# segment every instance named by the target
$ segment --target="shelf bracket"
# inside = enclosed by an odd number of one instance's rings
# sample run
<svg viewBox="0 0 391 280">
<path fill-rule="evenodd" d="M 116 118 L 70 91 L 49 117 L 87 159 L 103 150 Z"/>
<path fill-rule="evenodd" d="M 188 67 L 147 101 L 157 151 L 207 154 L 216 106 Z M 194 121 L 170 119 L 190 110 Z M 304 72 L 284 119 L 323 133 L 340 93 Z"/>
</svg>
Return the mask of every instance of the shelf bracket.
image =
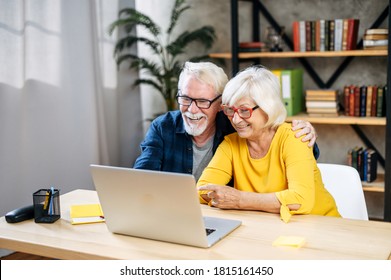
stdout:
<svg viewBox="0 0 391 280">
<path fill-rule="evenodd" d="M 368 149 L 369 148 L 372 149 L 376 151 L 378 157 L 378 161 L 383 168 L 385 168 L 385 161 L 384 157 L 383 157 L 372 143 L 358 125 L 352 124 L 351 126 L 354 130 L 355 132 L 364 143 Z"/>
</svg>

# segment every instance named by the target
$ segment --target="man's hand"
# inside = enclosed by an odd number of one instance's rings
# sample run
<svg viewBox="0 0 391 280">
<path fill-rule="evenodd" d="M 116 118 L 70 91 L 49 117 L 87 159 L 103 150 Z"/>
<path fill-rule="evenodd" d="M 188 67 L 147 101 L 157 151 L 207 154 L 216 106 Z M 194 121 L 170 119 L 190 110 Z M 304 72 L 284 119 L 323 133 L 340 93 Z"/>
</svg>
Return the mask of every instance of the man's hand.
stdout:
<svg viewBox="0 0 391 280">
<path fill-rule="evenodd" d="M 309 141 L 308 146 L 311 147 L 315 144 L 317 137 L 316 131 L 310 122 L 302 120 L 292 120 L 292 130 L 295 131 L 299 131 L 294 135 L 298 138 L 304 135 L 305 135 L 302 139 L 303 142 Z"/>
</svg>

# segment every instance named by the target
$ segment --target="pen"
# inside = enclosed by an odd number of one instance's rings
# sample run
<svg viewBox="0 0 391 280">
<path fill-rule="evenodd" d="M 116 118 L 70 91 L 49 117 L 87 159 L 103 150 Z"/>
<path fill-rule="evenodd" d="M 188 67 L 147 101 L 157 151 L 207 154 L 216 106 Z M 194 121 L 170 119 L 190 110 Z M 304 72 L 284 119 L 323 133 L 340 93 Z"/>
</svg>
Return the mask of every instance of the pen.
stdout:
<svg viewBox="0 0 391 280">
<path fill-rule="evenodd" d="M 48 213 L 49 215 L 53 215 L 54 214 L 53 207 L 54 190 L 54 187 L 51 187 L 51 189 L 49 191 L 50 200 L 49 205 L 49 209 Z"/>
<path fill-rule="evenodd" d="M 46 210 L 47 210 L 49 203 L 49 193 L 47 190 L 45 194 L 45 199 L 43 209 Z"/>
</svg>

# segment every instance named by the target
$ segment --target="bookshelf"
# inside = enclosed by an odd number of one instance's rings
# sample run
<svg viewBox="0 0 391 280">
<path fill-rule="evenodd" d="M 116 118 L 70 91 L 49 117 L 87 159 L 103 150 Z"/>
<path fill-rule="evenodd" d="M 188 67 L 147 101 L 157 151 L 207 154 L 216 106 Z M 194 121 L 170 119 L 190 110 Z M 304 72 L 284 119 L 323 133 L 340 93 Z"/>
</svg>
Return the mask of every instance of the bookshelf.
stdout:
<svg viewBox="0 0 391 280">
<path fill-rule="evenodd" d="M 387 58 L 387 83 L 389 90 L 391 85 L 391 59 L 388 54 L 391 50 L 391 44 L 388 45 L 388 50 L 359 50 L 362 45 L 362 41 L 358 43 L 357 50 L 346 51 L 300 52 L 287 51 L 281 52 L 253 52 L 239 53 L 239 22 L 238 1 L 252 2 L 252 41 L 260 41 L 259 13 L 261 13 L 269 23 L 278 32 L 282 31 L 279 25 L 262 3 L 262 0 L 231 0 L 231 52 L 221 53 L 211 53 L 209 56 L 213 58 L 224 59 L 230 59 L 232 63 L 232 73 L 235 74 L 239 71 L 239 64 L 240 60 L 252 60 L 256 61 L 261 58 L 274 58 L 278 59 L 291 58 L 296 58 L 302 63 L 303 67 L 320 88 L 330 88 L 337 78 L 342 74 L 353 58 L 360 57 L 383 56 Z M 293 117 L 289 117 L 288 121 L 294 119 L 304 119 L 309 121 L 313 124 L 342 125 L 351 125 L 357 134 L 367 146 L 373 146 L 359 127 L 361 125 L 380 126 L 384 126 L 386 131 L 385 148 L 385 158 L 391 158 L 391 110 L 387 110 L 387 116 L 382 118 L 372 117 L 350 117 L 346 116 L 332 117 L 310 117 L 306 114 L 300 114 Z M 371 183 L 363 182 L 363 189 L 368 192 L 380 193 L 384 193 L 384 221 L 391 222 L 391 162 L 383 160 L 385 174 L 378 174 L 377 180 Z M 345 57 L 345 59 L 329 80 L 325 83 L 320 79 L 315 70 L 305 59 L 311 57 L 321 58 L 336 57 Z M 388 16 L 388 26 L 391 26 L 391 8 L 391 0 L 389 0 L 389 4 L 376 20 L 369 28 L 377 28 Z M 293 48 L 292 41 L 284 34 L 283 39 L 288 47 Z M 386 107 L 391 109 L 391 98 L 386 98 Z M 391 35 L 389 31 L 388 39 L 391 43 Z M 275 1 L 273 5 L 279 5 Z"/>
<path fill-rule="evenodd" d="M 355 57 L 364 56 L 387 56 L 387 50 L 353 50 L 349 51 L 340 51 L 336 52 L 328 51 L 295 52 L 290 51 L 286 52 L 254 52 L 238 53 L 238 58 L 241 59 L 264 58 L 290 58 L 313 57 L 347 57 L 351 56 Z M 212 53 L 208 55 L 213 58 L 232 59 L 232 53 Z"/>
</svg>

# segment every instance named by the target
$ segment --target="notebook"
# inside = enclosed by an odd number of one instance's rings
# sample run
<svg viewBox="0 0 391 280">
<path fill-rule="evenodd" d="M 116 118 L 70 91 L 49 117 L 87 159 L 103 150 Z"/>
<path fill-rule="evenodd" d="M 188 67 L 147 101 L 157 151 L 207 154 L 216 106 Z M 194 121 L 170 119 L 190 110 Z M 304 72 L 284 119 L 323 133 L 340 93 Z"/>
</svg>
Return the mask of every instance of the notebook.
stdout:
<svg viewBox="0 0 391 280">
<path fill-rule="evenodd" d="M 211 217 L 203 217 L 200 206 L 194 177 L 189 174 L 174 173 L 97 165 L 90 165 L 92 176 L 109 231 L 114 233 L 175 243 L 207 248 L 213 245 L 241 225 L 241 221 Z M 208 236 L 206 231 L 211 232 Z"/>
</svg>

